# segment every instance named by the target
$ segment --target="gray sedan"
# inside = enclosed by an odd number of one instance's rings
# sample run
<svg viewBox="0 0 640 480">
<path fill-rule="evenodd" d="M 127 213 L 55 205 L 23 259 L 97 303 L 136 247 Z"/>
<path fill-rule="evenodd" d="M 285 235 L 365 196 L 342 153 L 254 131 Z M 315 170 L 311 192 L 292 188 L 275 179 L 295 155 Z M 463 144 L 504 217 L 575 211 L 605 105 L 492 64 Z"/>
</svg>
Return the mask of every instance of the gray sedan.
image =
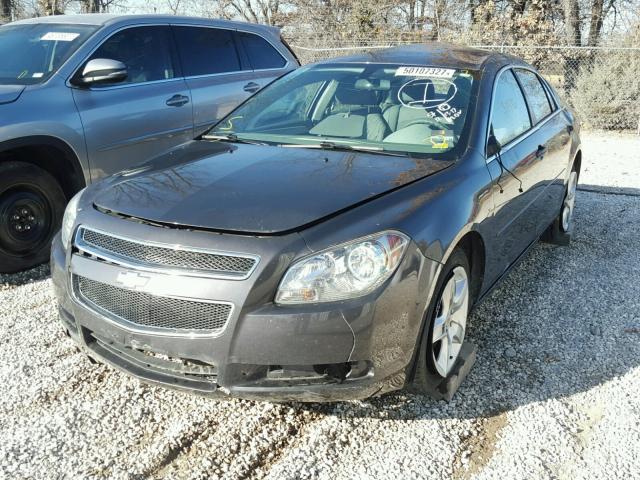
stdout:
<svg viewBox="0 0 640 480">
<path fill-rule="evenodd" d="M 52 251 L 52 271 L 64 329 L 93 359 L 104 361 L 146 381 L 208 395 L 284 400 L 327 401 L 367 397 L 409 385 L 426 392 L 455 372 L 465 340 L 469 310 L 481 301 L 540 237 L 559 244 L 569 243 L 581 152 L 575 117 L 534 69 L 517 58 L 479 50 L 440 46 L 415 46 L 338 59 L 298 69 L 270 85 L 228 115 L 206 134 L 143 165 L 87 188 L 71 202 Z"/>
</svg>

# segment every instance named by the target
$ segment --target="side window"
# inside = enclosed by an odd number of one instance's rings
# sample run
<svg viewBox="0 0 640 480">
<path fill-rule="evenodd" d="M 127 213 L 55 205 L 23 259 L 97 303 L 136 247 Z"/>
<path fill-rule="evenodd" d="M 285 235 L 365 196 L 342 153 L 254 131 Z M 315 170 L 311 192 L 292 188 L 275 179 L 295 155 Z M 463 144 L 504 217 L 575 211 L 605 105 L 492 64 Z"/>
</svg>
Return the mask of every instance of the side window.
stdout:
<svg viewBox="0 0 640 480">
<path fill-rule="evenodd" d="M 90 59 L 103 58 L 120 61 L 127 66 L 128 74 L 127 78 L 123 83 L 133 84 L 174 78 L 176 74 L 173 66 L 169 31 L 167 27 L 138 27 L 126 29 L 116 33 L 103 43 L 92 55 Z"/>
<path fill-rule="evenodd" d="M 236 72 L 241 70 L 240 62 L 231 31 L 222 29 L 199 27 L 187 27 L 175 26 L 174 30 L 185 76 L 195 76 L 221 73 Z"/>
<path fill-rule="evenodd" d="M 547 96 L 551 105 L 551 110 L 555 112 L 558 108 L 557 99 L 556 95 L 551 86 L 546 80 L 539 77 L 547 94 Z"/>
<path fill-rule="evenodd" d="M 516 73 L 520 81 L 528 101 L 529 106 L 531 110 L 534 122 L 536 124 L 551 113 L 551 107 L 545 90 L 540 80 L 536 74 L 527 70 L 517 69 Z"/>
<path fill-rule="evenodd" d="M 280 53 L 267 41 L 258 35 L 244 32 L 238 32 L 238 36 L 249 58 L 249 60 L 254 70 L 280 68 L 285 67 L 286 61 Z"/>
<path fill-rule="evenodd" d="M 501 74 L 496 84 L 493 105 L 491 121 L 494 134 L 502 146 L 507 143 L 530 128 L 531 125 L 526 104 L 520 88 L 511 70 L 507 70 Z"/>
</svg>

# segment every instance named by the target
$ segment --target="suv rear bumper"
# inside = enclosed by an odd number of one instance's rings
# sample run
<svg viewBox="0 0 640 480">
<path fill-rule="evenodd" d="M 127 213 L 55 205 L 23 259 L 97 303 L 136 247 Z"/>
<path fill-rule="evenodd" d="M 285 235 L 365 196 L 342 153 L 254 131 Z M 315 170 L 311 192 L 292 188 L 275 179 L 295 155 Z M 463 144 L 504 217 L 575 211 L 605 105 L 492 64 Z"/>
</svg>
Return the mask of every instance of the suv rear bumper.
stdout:
<svg viewBox="0 0 640 480">
<path fill-rule="evenodd" d="M 273 401 L 336 401 L 363 398 L 401 388 L 405 383 L 420 329 L 424 304 L 419 301 L 417 268 L 422 263 L 422 272 L 436 272 L 436 262 L 425 270 L 426 259 L 412 246 L 401 267 L 389 284 L 373 294 L 353 301 L 332 304 L 285 308 L 270 303 L 249 310 L 241 306 L 236 317 L 219 336 L 208 337 L 162 336 L 134 330 L 114 323 L 79 302 L 73 294 L 70 279 L 70 265 L 58 235 L 53 242 L 51 261 L 52 278 L 58 299 L 61 323 L 74 341 L 92 358 L 109 364 L 146 382 L 212 397 L 235 397 Z"/>
</svg>

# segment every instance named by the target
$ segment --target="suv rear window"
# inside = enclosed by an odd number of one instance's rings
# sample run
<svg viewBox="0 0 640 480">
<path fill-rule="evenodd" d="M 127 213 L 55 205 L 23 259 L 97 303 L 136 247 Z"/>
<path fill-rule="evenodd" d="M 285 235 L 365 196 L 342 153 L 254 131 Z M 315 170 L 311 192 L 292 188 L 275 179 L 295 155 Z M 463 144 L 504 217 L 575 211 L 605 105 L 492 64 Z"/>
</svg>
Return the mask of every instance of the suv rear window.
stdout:
<svg viewBox="0 0 640 480">
<path fill-rule="evenodd" d="M 268 42 L 260 36 L 244 32 L 238 32 L 238 37 L 242 43 L 245 50 L 249 58 L 251 65 L 254 70 L 263 69 L 281 68 L 285 66 L 286 61 L 280 53 Z"/>
<path fill-rule="evenodd" d="M 173 27 L 185 76 L 197 76 L 241 71 L 241 67 L 239 57 L 235 46 L 232 31 L 223 29 L 202 27 L 178 27 Z"/>
</svg>

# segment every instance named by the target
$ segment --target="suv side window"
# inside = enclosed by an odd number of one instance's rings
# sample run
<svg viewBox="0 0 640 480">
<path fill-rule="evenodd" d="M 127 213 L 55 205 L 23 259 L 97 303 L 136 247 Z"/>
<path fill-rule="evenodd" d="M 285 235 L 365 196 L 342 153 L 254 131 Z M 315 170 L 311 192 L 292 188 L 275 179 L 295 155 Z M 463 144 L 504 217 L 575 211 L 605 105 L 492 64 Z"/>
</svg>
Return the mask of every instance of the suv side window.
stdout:
<svg viewBox="0 0 640 480">
<path fill-rule="evenodd" d="M 251 65 L 254 70 L 283 68 L 287 62 L 285 58 L 267 41 L 258 35 L 245 32 L 238 32 L 238 36 L 249 58 Z"/>
<path fill-rule="evenodd" d="M 174 68 L 172 58 L 172 45 L 167 27 L 150 26 L 148 27 L 134 27 L 117 32 L 108 39 L 91 55 L 90 59 L 104 58 L 120 61 L 127 66 L 128 74 L 127 78 L 123 83 L 134 84 L 175 78 L 177 75 Z"/>
<path fill-rule="evenodd" d="M 551 107 L 545 90 L 537 75 L 531 71 L 520 69 L 516 69 L 516 73 L 525 93 L 533 118 L 534 123 L 535 125 L 551 113 Z"/>
<path fill-rule="evenodd" d="M 173 26 L 185 77 L 235 72 L 242 70 L 232 31 L 223 29 L 203 27 L 193 27 Z"/>
<path fill-rule="evenodd" d="M 506 70 L 500 76 L 495 86 L 495 90 L 491 116 L 492 128 L 495 136 L 502 146 L 526 131 L 531 127 L 527 106 L 521 90 L 511 70 Z"/>
</svg>

